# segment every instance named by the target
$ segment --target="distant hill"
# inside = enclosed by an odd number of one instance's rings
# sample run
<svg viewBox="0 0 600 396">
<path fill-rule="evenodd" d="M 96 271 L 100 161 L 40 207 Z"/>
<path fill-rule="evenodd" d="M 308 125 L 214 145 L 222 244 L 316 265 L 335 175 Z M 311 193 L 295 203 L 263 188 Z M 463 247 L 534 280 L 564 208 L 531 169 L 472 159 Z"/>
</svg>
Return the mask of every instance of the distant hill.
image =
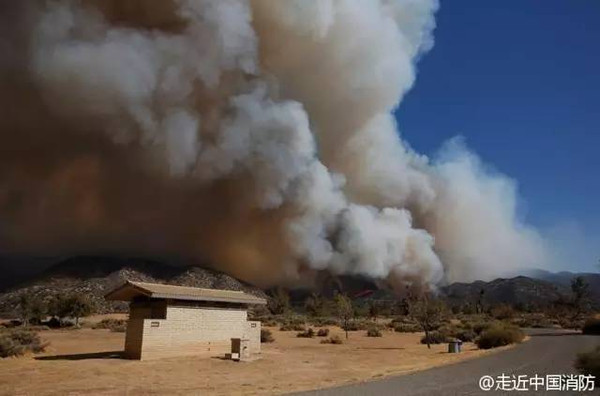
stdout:
<svg viewBox="0 0 600 396">
<path fill-rule="evenodd" d="M 535 277 L 519 276 L 505 279 L 501 278 L 487 282 L 483 281 L 477 281 L 469 283 L 455 283 L 440 287 L 440 296 L 452 305 L 476 304 L 483 289 L 483 303 L 487 306 L 505 303 L 518 307 L 545 307 L 559 300 L 570 298 L 571 294 L 570 285 L 573 278 L 581 275 L 588 283 L 592 302 L 600 308 L 600 274 L 548 273 L 539 272 L 538 276 L 544 275 L 545 279 Z M 396 299 L 394 293 L 388 290 L 380 288 L 375 282 L 360 277 L 338 276 L 325 276 L 317 285 L 318 292 L 328 297 L 335 291 L 341 291 L 358 300 L 369 300 L 388 301 Z M 298 290 L 292 293 L 292 302 L 300 306 L 304 300 L 312 291 Z"/>
<path fill-rule="evenodd" d="M 470 283 L 455 283 L 441 289 L 449 303 L 455 305 L 462 305 L 466 303 L 474 304 L 478 299 L 483 290 L 482 300 L 485 305 L 495 305 L 503 303 L 518 307 L 544 307 L 560 299 L 568 298 L 570 291 L 567 287 L 555 284 L 545 281 L 522 276 L 508 279 L 498 279 L 488 282 L 478 281 Z"/>
<path fill-rule="evenodd" d="M 76 293 L 88 295 L 94 302 L 100 312 L 124 311 L 128 307 L 125 303 L 104 301 L 104 295 L 127 280 L 153 282 L 195 287 L 213 288 L 245 291 L 261 297 L 265 296 L 263 291 L 220 272 L 196 266 L 173 266 L 159 261 L 140 258 L 121 258 L 97 256 L 78 256 L 61 261 L 25 282 L 11 288 L 0 294 L 0 315 L 7 316 L 14 316 L 14 310 L 21 296 L 26 293 L 36 295 L 43 299 L 50 299 L 54 295 L 61 293 Z"/>
<path fill-rule="evenodd" d="M 578 277 L 582 277 L 589 286 L 590 298 L 600 307 L 600 273 L 575 273 L 566 271 L 555 273 L 544 270 L 537 269 L 528 271 L 526 275 L 532 278 L 543 280 L 561 287 L 570 288 L 572 280 Z"/>
</svg>

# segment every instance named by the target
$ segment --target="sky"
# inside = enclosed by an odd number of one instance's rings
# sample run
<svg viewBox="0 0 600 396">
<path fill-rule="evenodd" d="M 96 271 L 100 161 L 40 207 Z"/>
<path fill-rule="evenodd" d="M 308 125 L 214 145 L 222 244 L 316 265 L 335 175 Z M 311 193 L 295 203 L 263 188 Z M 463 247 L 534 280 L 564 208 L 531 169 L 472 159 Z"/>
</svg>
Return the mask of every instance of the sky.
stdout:
<svg viewBox="0 0 600 396">
<path fill-rule="evenodd" d="M 600 0 L 506 0 L 493 2 L 477 0 L 442 1 L 436 20 L 435 45 L 419 62 L 416 84 L 405 97 L 396 113 L 401 135 L 418 151 L 433 156 L 443 141 L 458 135 L 463 136 L 469 148 L 477 153 L 485 163 L 517 181 L 521 197 L 520 212 L 527 222 L 535 226 L 554 249 L 555 262 L 548 266 L 555 270 L 600 271 L 600 22 Z"/>
</svg>

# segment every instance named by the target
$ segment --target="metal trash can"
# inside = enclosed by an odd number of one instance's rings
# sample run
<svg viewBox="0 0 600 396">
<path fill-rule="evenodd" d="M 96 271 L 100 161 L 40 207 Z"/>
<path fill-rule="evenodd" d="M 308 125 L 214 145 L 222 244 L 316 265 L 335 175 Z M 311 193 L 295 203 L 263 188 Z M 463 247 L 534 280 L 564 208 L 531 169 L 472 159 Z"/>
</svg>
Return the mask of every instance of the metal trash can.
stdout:
<svg viewBox="0 0 600 396">
<path fill-rule="evenodd" d="M 450 341 L 448 345 L 448 353 L 460 353 L 461 351 L 462 341 L 458 339 L 454 339 Z"/>
</svg>

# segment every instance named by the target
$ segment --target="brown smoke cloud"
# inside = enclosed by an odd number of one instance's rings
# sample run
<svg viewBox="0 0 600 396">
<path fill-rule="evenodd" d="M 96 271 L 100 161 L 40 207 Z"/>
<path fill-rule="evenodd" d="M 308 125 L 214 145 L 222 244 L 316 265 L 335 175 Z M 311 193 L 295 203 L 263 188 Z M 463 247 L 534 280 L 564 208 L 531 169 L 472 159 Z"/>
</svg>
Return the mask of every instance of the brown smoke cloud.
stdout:
<svg viewBox="0 0 600 396">
<path fill-rule="evenodd" d="M 511 179 L 485 171 L 477 157 L 455 141 L 448 143 L 439 158 L 431 160 L 414 152 L 401 140 L 391 113 L 415 81 L 415 60 L 432 46 L 436 0 L 322 1 L 288 0 L 169 0 L 154 2 L 138 0 L 33 0 L 1 5 L 2 53 L 0 106 L 3 110 L 0 134 L 0 245 L 5 252 L 56 254 L 95 252 L 172 255 L 201 259 L 240 278 L 265 286 L 308 279 L 315 271 L 327 270 L 337 274 L 361 274 L 400 285 L 483 278 L 543 261 L 544 249 L 540 236 L 516 218 L 516 189 Z"/>
</svg>

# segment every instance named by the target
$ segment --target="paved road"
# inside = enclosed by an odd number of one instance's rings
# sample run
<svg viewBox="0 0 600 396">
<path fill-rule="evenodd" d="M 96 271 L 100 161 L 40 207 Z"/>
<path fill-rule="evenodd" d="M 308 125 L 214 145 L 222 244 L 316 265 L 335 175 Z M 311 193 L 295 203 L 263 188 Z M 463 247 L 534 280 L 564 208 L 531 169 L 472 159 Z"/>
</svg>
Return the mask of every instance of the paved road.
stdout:
<svg viewBox="0 0 600 396">
<path fill-rule="evenodd" d="M 600 343 L 600 336 L 588 336 L 552 330 L 541 330 L 529 330 L 532 339 L 514 348 L 488 356 L 451 365 L 402 376 L 392 377 L 381 380 L 334 388 L 302 393 L 303 396 L 333 396 L 392 395 L 412 396 L 491 395 L 519 394 L 526 395 L 545 394 L 541 392 L 509 392 L 493 391 L 485 392 L 480 389 L 478 383 L 480 377 L 487 375 L 495 377 L 502 374 L 529 375 L 563 374 L 576 373 L 573 363 L 578 352 L 590 350 Z M 589 394 L 599 395 L 600 391 L 577 393 L 581 395 Z M 560 396 L 570 394 L 566 392 L 548 392 Z"/>
</svg>

